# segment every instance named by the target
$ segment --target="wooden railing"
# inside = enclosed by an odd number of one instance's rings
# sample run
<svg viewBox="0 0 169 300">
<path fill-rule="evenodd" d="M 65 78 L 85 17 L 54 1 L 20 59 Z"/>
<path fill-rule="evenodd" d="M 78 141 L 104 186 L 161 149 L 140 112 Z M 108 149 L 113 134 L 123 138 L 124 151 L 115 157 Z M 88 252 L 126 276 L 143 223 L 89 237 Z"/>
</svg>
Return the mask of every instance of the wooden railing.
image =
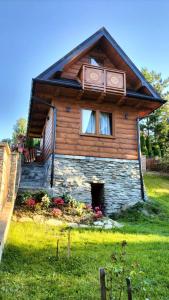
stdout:
<svg viewBox="0 0 169 300">
<path fill-rule="evenodd" d="M 38 148 L 25 148 L 23 152 L 24 161 L 25 163 L 38 162 L 42 162 L 43 160 L 43 155 L 40 149 Z"/>
<path fill-rule="evenodd" d="M 93 90 L 102 92 L 106 94 L 110 93 L 120 95 L 125 95 L 126 93 L 126 77 L 125 72 L 118 70 L 109 69 L 95 66 L 89 65 L 84 64 L 81 69 L 79 73 L 80 81 L 81 79 L 83 89 L 86 90 Z"/>
</svg>

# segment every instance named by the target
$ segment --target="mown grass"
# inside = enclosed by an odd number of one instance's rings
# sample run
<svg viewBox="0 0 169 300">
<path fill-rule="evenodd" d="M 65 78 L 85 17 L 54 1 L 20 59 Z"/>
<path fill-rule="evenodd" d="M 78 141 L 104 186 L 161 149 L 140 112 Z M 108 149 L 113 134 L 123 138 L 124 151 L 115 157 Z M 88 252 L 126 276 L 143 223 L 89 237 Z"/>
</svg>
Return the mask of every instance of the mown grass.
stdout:
<svg viewBox="0 0 169 300">
<path fill-rule="evenodd" d="M 0 299 L 4 300 L 23 299 L 25 300 L 30 299 L 37 300 L 41 299 L 76 300 L 95 300 L 100 299 L 99 291 L 98 270 L 101 266 L 107 267 L 111 265 L 110 255 L 118 248 L 117 243 L 126 240 L 128 244 L 127 249 L 127 259 L 129 266 L 133 262 L 138 261 L 144 273 L 144 278 L 148 281 L 147 290 L 147 294 L 151 300 L 169 300 L 169 235 L 168 231 L 169 203 L 169 178 L 165 177 L 150 175 L 145 175 L 145 181 L 149 195 L 153 200 L 152 207 L 156 212 L 150 216 L 145 216 L 144 214 L 134 211 L 132 217 L 130 212 L 122 218 L 126 226 L 118 230 L 73 230 L 71 234 L 71 244 L 72 246 L 70 259 L 67 258 L 66 237 L 62 237 L 60 258 L 57 262 L 55 255 L 56 249 L 56 238 L 53 232 L 49 226 L 31 223 L 26 223 L 12 222 L 2 262 L 0 266 Z M 137 295 L 133 299 L 144 299 Z"/>
</svg>

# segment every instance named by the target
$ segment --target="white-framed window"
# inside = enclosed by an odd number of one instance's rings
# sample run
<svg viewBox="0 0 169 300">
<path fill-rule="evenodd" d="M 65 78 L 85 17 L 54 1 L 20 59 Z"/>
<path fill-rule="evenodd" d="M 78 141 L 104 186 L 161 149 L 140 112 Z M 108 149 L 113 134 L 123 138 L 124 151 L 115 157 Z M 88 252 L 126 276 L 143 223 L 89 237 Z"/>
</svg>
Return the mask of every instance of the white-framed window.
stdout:
<svg viewBox="0 0 169 300">
<path fill-rule="evenodd" d="M 104 112 L 100 112 L 99 125 L 100 125 L 99 128 L 99 133 L 103 135 L 112 135 L 112 113 Z"/>
<path fill-rule="evenodd" d="M 96 132 L 96 111 L 92 110 L 84 109 L 82 109 L 82 133 L 87 134 L 95 134 Z"/>
<path fill-rule="evenodd" d="M 97 110 L 83 109 L 81 111 L 81 133 L 84 134 L 89 134 L 99 136 L 110 136 L 110 137 L 114 135 L 113 120 L 113 116 L 112 112 L 105 112 Z"/>
</svg>

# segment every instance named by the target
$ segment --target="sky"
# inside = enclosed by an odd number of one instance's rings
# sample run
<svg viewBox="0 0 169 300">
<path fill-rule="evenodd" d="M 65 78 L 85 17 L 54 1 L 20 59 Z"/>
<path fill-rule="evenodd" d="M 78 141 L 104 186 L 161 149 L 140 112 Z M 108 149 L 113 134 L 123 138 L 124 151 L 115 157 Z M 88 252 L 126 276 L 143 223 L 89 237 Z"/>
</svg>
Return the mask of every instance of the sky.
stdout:
<svg viewBox="0 0 169 300">
<path fill-rule="evenodd" d="M 169 0 L 58 0 L 0 0 L 0 140 L 4 138 L 10 138 L 12 135 L 13 127 L 17 119 L 22 117 L 27 118 L 28 113 L 31 85 L 31 80 L 96 31 L 103 26 L 105 27 L 138 68 L 146 67 L 150 70 L 154 70 L 162 73 L 163 78 L 169 77 Z"/>
</svg>

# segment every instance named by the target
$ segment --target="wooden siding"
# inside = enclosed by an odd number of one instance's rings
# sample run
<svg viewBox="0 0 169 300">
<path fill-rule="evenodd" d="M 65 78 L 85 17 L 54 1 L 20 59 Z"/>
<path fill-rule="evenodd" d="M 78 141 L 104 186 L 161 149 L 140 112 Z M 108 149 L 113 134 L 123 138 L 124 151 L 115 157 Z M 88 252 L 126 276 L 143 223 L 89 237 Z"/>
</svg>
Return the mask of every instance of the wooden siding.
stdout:
<svg viewBox="0 0 169 300">
<path fill-rule="evenodd" d="M 56 140 L 56 154 L 91 156 L 112 158 L 131 159 L 138 159 L 137 146 L 137 125 L 136 127 L 137 110 L 127 107 L 119 107 L 115 105 L 103 103 L 98 104 L 91 101 L 82 101 L 74 99 L 58 98 L 60 99 L 53 102 L 57 109 L 57 117 Z M 100 137 L 85 135 L 80 135 L 81 119 L 81 108 L 95 109 L 99 109 L 97 110 L 112 112 L 113 114 L 115 126 L 115 138 L 105 137 Z M 128 113 L 128 119 L 125 119 L 125 114 Z"/>
<path fill-rule="evenodd" d="M 90 64 L 90 57 L 96 57 L 101 58 L 104 62 L 103 66 L 104 68 L 113 69 L 117 69 L 117 67 L 115 65 L 107 56 L 101 49 L 95 48 L 94 49 L 90 51 L 85 55 L 77 60 L 77 61 L 66 67 L 65 68 L 61 75 L 61 77 L 71 79 L 77 79 L 80 69 L 83 64 Z M 130 79 L 127 75 L 127 88 L 131 88 L 132 86 L 132 82 L 130 82 Z"/>
<path fill-rule="evenodd" d="M 53 111 L 54 110 L 50 109 L 43 131 L 41 146 L 41 148 L 43 152 L 43 158 L 46 159 L 47 159 L 52 150 L 52 136 L 53 120 Z"/>
<path fill-rule="evenodd" d="M 105 54 L 101 50 L 97 49 L 94 49 L 92 50 L 70 66 L 67 67 L 63 72 L 61 77 L 65 78 L 74 79 L 78 76 L 79 71 L 83 63 L 84 64 L 90 64 L 90 57 L 94 57 L 96 56 L 100 58 L 104 61 L 104 65 L 103 66 L 107 68 L 111 68 L 115 69 L 115 67 L 113 64 Z"/>
</svg>

